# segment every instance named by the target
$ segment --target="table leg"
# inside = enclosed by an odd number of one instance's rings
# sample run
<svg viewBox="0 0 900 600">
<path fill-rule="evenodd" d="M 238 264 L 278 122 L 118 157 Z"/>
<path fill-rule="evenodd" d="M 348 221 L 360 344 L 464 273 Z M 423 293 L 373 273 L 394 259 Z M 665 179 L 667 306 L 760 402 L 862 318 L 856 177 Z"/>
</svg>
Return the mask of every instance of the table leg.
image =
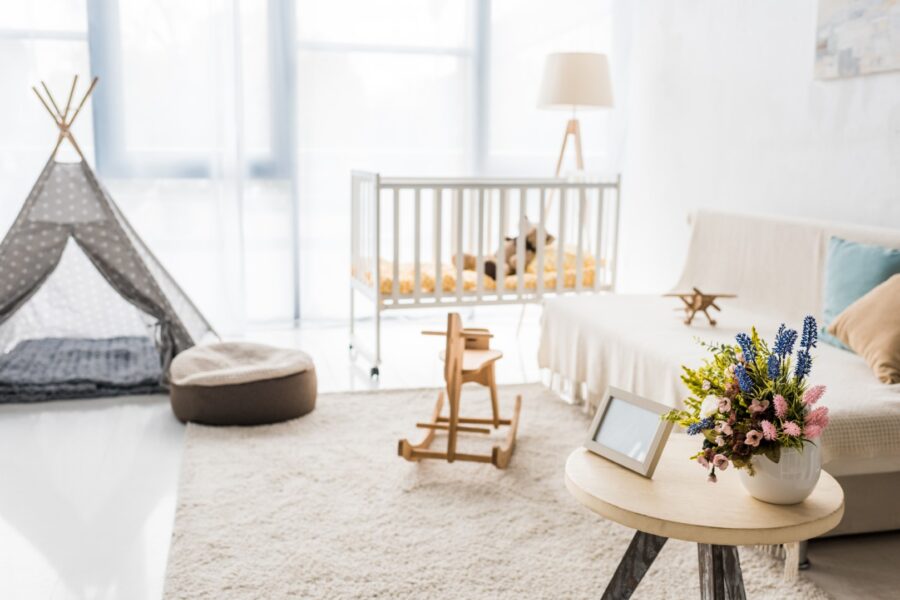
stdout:
<svg viewBox="0 0 900 600">
<path fill-rule="evenodd" d="M 653 562 L 668 538 L 642 532 L 637 530 L 634 536 L 618 566 L 603 595 L 601 600 L 627 600 L 632 595 L 642 578 Z"/>
<path fill-rule="evenodd" d="M 738 553 L 736 546 L 727 546 L 707 544 L 698 544 L 699 572 L 700 577 L 701 599 L 706 600 L 745 600 L 745 595 Z"/>
</svg>

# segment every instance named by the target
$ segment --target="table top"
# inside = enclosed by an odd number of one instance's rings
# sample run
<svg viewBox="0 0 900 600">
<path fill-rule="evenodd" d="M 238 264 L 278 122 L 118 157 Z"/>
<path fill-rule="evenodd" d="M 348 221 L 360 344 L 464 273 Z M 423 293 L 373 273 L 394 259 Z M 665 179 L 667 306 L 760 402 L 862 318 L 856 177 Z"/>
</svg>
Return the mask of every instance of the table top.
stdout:
<svg viewBox="0 0 900 600">
<path fill-rule="evenodd" d="M 573 451 L 567 461 L 565 471 L 566 486 L 579 502 L 598 514 L 631 528 L 664 537 L 709 544 L 732 545 L 778 544 L 806 540 L 823 534 L 838 525 L 845 511 L 843 490 L 834 478 L 823 470 L 814 492 L 803 502 L 793 505 L 774 505 L 752 498 L 741 485 L 738 472 L 732 467 L 718 474 L 718 484 L 707 483 L 705 470 L 689 458 L 698 450 L 698 439 L 674 433 L 669 439 L 651 480 L 582 448 Z"/>
</svg>

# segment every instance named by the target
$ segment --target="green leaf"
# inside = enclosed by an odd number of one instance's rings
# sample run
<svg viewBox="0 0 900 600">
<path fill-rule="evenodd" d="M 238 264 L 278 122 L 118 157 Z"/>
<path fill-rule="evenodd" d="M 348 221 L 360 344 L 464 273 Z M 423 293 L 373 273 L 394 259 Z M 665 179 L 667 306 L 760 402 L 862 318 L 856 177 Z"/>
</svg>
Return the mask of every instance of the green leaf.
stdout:
<svg viewBox="0 0 900 600">
<path fill-rule="evenodd" d="M 780 460 L 781 451 L 781 447 L 778 445 L 770 445 L 764 452 L 764 454 L 768 459 L 777 464 Z"/>
</svg>

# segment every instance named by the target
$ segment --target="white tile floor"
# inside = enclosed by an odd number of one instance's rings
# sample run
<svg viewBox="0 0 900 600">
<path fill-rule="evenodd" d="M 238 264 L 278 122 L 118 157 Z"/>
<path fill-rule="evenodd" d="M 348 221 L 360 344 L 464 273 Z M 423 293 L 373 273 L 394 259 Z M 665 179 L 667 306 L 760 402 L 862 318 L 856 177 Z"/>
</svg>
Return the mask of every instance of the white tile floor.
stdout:
<svg viewBox="0 0 900 600">
<path fill-rule="evenodd" d="M 172 416 L 166 396 L 123 399 L 101 399 L 0 407 L 0 600 L 37 599 L 118 599 L 139 600 L 160 598 L 173 520 L 184 429 Z M 348 331 L 345 324 L 313 325 L 301 329 L 253 331 L 246 339 L 301 348 L 312 354 L 317 365 L 320 392 L 438 386 L 441 375 L 437 354 L 441 345 L 440 338 L 422 337 L 419 330 L 444 328 L 440 313 L 409 311 L 387 319 L 383 325 L 383 362 L 380 381 L 368 378 L 369 363 L 351 360 L 348 350 Z M 538 381 L 536 355 L 540 308 L 530 306 L 520 334 L 516 335 L 519 307 L 463 312 L 467 324 L 489 326 L 497 337 L 491 343 L 507 354 L 497 367 L 500 384 Z"/>
<path fill-rule="evenodd" d="M 158 599 L 161 595 L 173 519 L 184 428 L 172 416 L 165 396 L 47 403 L 0 407 L 0 600 L 63 599 Z M 347 328 L 342 324 L 310 326 L 297 330 L 260 330 L 248 335 L 248 339 L 301 348 L 315 356 L 321 392 L 432 386 L 440 383 L 439 338 L 422 338 L 420 329 L 442 327 L 441 314 L 414 311 L 398 314 L 384 323 L 384 360 L 380 381 L 370 381 L 366 362 L 350 360 L 347 348 Z M 809 551 L 814 568 L 805 574 L 836 598 L 891 598 L 900 585 L 896 562 L 900 552 L 900 532 L 812 542 Z M 517 334 L 519 308 L 479 310 L 474 314 L 462 313 L 467 324 L 489 326 L 496 335 L 493 345 L 506 353 L 498 365 L 498 381 L 503 384 L 539 381 L 536 357 L 540 308 L 528 307 L 522 330 Z"/>
</svg>

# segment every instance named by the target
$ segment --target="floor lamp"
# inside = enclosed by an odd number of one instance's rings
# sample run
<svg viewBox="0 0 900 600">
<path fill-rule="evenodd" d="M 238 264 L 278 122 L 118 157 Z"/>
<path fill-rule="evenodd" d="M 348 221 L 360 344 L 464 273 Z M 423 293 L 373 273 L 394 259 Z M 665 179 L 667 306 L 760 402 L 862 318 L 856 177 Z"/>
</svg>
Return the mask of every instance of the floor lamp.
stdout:
<svg viewBox="0 0 900 600">
<path fill-rule="evenodd" d="M 613 97 L 607 56 L 596 53 L 556 53 L 548 55 L 545 65 L 538 103 L 540 108 L 568 109 L 572 110 L 572 117 L 568 120 L 556 169 L 556 177 L 560 176 L 566 148 L 570 135 L 574 138 L 577 167 L 580 171 L 584 169 L 581 141 L 580 127 L 576 112 L 578 108 L 600 108 L 613 106 Z"/>
</svg>

